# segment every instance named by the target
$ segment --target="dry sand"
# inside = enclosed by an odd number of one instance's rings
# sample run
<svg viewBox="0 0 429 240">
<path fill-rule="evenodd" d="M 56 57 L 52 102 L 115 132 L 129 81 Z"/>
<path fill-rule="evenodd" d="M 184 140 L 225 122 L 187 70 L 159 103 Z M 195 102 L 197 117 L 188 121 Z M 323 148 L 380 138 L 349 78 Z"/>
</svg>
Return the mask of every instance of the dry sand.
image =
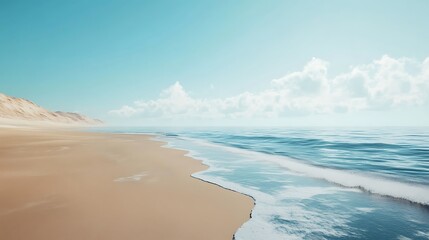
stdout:
<svg viewBox="0 0 429 240">
<path fill-rule="evenodd" d="M 213 240 L 231 239 L 234 233 L 249 217 L 254 201 L 248 197 L 190 177 L 191 173 L 207 169 L 198 161 L 185 156 L 183 151 L 161 148 L 162 143 L 149 140 L 150 136 L 88 133 L 65 131 L 0 128 L 0 240 L 7 240 L 59 240 L 68 239 L 72 240 L 101 239 L 129 240 L 136 239 L 156 240 L 160 239 Z"/>
</svg>

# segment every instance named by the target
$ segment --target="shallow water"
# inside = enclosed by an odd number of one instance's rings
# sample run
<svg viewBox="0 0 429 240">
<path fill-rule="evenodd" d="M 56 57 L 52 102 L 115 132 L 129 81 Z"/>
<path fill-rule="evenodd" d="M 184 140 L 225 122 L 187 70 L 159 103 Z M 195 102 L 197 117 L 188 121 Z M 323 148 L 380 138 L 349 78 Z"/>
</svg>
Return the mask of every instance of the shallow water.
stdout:
<svg viewBox="0 0 429 240">
<path fill-rule="evenodd" d="M 157 133 L 158 139 L 168 142 L 169 147 L 189 150 L 191 156 L 200 159 L 210 166 L 209 170 L 194 174 L 194 176 L 252 196 L 256 201 L 251 220 L 244 224 L 236 233 L 236 239 L 425 239 L 429 239 L 429 129 L 422 128 L 342 129 L 231 129 L 161 129 L 135 128 L 133 129 L 112 129 L 108 131 Z"/>
</svg>

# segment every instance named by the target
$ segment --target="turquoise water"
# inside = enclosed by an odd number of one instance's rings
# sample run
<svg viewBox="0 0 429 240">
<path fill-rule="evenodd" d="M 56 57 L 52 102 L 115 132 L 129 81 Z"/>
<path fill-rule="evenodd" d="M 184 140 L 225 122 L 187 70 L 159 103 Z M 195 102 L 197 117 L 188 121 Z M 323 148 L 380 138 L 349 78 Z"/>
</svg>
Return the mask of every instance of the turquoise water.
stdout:
<svg viewBox="0 0 429 240">
<path fill-rule="evenodd" d="M 325 129 L 319 128 L 297 129 L 239 129 L 235 128 L 215 129 L 153 129 L 135 128 L 133 129 L 112 129 L 108 131 L 156 133 L 159 140 L 166 141 L 168 147 L 188 150 L 191 156 L 202 160 L 206 164 L 210 166 L 209 170 L 194 174 L 194 177 L 215 183 L 227 188 L 252 196 L 256 203 L 251 219 L 236 232 L 235 239 L 253 239 L 429 239 L 429 129 L 422 128 L 342 129 Z"/>
</svg>

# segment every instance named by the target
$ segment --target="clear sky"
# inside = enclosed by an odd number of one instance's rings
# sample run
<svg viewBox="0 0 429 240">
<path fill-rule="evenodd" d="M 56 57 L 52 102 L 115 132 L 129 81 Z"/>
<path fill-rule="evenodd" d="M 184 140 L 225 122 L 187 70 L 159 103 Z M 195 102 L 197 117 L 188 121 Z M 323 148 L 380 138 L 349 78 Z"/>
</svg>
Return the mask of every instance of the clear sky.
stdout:
<svg viewBox="0 0 429 240">
<path fill-rule="evenodd" d="M 75 111 L 104 120 L 112 124 L 153 125 L 409 125 L 429 125 L 429 1 L 288 1 L 284 0 L 226 1 L 203 0 L 187 1 L 86 1 L 14 1 L 0 0 L 0 93 L 29 99 L 51 110 Z"/>
</svg>

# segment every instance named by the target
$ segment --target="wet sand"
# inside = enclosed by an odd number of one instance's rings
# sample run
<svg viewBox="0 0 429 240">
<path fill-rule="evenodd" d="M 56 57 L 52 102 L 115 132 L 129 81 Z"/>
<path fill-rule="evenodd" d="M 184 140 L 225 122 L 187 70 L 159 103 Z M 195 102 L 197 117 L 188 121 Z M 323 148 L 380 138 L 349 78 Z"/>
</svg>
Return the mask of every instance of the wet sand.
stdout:
<svg viewBox="0 0 429 240">
<path fill-rule="evenodd" d="M 97 239 L 143 239 L 154 240 L 163 239 L 210 240 L 231 239 L 235 231 L 249 218 L 253 203 L 251 198 L 190 177 L 192 173 L 206 169 L 199 161 L 185 156 L 183 151 L 162 148 L 163 143 L 150 140 L 150 136 L 89 133 L 50 129 L 25 129 L 0 127 L 0 239 L 4 240 Z"/>
</svg>

